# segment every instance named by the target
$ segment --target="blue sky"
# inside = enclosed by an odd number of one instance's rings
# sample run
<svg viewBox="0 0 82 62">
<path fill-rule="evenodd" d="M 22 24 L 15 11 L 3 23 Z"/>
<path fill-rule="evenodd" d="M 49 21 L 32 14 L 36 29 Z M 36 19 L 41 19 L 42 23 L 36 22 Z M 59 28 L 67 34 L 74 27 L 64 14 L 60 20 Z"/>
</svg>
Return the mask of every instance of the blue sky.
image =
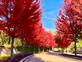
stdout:
<svg viewBox="0 0 82 62">
<path fill-rule="evenodd" d="M 43 26 L 46 30 L 50 30 L 54 31 L 56 29 L 55 26 L 56 28 L 55 23 L 59 10 L 60 10 L 60 7 L 63 2 L 63 0 L 43 0 L 42 5 L 43 9 L 42 18 L 42 22 Z"/>
</svg>

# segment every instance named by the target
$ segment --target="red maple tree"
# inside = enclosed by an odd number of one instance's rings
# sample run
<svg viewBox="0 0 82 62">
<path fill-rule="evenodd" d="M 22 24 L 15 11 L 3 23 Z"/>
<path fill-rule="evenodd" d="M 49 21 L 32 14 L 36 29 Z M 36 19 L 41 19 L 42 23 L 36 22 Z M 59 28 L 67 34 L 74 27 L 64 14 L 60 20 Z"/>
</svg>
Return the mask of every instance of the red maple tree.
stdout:
<svg viewBox="0 0 82 62">
<path fill-rule="evenodd" d="M 42 47 L 49 47 L 47 48 L 52 47 L 56 44 L 55 43 L 52 36 L 43 29 L 41 21 L 41 15 L 42 11 L 41 11 L 42 9 L 40 7 L 40 1 L 38 0 L 2 0 L 1 3 L 2 3 L 0 8 L 1 12 L 0 10 L 0 15 L 4 17 L 5 19 L 5 20 L 4 22 L 2 18 L 2 20 L 5 24 L 4 25 L 5 25 L 4 29 L 5 27 L 5 32 L 10 36 L 12 37 L 12 41 L 14 41 L 14 38 L 18 38 L 22 39 L 28 44 L 37 46 Z M 0 24 L 2 25 L 4 24 Z"/>
<path fill-rule="evenodd" d="M 81 12 L 82 5 L 81 4 L 82 2 L 79 0 L 65 0 L 65 2 L 62 6 L 60 11 L 57 23 L 57 32 L 61 34 L 62 34 L 66 35 L 63 37 L 63 39 L 68 38 L 70 38 L 70 40 L 75 42 L 75 56 L 76 54 L 76 43 L 78 38 L 81 38 L 82 32 L 81 33 L 82 29 L 82 15 L 81 14 L 82 10 Z M 63 42 L 65 43 L 64 40 Z M 67 36 L 69 37 L 66 37 Z M 68 42 L 69 44 L 69 41 Z M 63 43 L 63 45 L 64 45 L 64 44 Z"/>
</svg>

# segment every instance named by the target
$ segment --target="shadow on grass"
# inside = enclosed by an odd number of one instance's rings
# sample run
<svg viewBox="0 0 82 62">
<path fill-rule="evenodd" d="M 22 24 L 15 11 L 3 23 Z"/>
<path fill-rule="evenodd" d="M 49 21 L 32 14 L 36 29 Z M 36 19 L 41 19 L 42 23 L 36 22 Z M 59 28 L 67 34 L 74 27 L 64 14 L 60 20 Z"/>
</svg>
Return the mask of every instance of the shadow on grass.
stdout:
<svg viewBox="0 0 82 62">
<path fill-rule="evenodd" d="M 53 55 L 60 56 L 64 58 L 70 58 L 80 60 L 82 60 L 82 56 L 77 56 L 69 54 L 63 54 L 59 52 L 48 52 L 48 54 Z"/>
</svg>

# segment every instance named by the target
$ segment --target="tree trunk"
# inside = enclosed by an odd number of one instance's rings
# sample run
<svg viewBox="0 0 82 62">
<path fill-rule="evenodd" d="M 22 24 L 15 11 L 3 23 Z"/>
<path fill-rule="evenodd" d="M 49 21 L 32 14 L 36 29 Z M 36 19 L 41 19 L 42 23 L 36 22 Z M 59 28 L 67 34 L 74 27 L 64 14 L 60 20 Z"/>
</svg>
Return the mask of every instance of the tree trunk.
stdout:
<svg viewBox="0 0 82 62">
<path fill-rule="evenodd" d="M 22 45 L 21 49 L 22 47 L 22 53 L 24 53 L 23 49 L 24 51 L 24 44 L 22 39 L 21 41 Z"/>
<path fill-rule="evenodd" d="M 9 35 L 9 39 L 8 44 L 12 43 L 11 42 L 10 43 L 11 39 Z"/>
<path fill-rule="evenodd" d="M 62 54 L 64 54 L 64 48 L 62 48 Z"/>
<path fill-rule="evenodd" d="M 38 51 L 40 54 L 40 48 L 39 46 Z"/>
<path fill-rule="evenodd" d="M 11 58 L 13 56 L 13 52 L 14 44 L 14 37 L 12 37 L 11 49 Z"/>
<path fill-rule="evenodd" d="M 66 55 L 68 52 L 66 47 L 66 49 Z"/>
<path fill-rule="evenodd" d="M 76 46 L 77 43 L 75 39 L 75 46 L 74 44 L 75 52 L 75 56 L 77 56 L 77 44 Z"/>
<path fill-rule="evenodd" d="M 74 47 L 75 51 L 74 52 L 76 57 L 77 55 L 77 44 L 76 46 L 77 42 L 77 38 L 76 40 L 77 36 L 75 34 L 74 39 Z"/>
</svg>

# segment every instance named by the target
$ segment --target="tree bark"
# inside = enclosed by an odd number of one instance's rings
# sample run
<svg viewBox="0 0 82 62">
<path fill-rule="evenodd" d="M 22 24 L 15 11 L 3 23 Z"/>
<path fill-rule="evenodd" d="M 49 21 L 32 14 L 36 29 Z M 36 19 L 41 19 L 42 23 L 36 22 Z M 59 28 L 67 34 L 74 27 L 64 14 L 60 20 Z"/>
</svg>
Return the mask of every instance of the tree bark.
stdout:
<svg viewBox="0 0 82 62">
<path fill-rule="evenodd" d="M 62 54 L 64 54 L 64 48 L 62 48 Z"/>
<path fill-rule="evenodd" d="M 66 55 L 68 51 L 67 52 L 67 47 L 66 50 Z"/>
<path fill-rule="evenodd" d="M 77 36 L 75 34 L 74 39 L 74 47 L 75 51 L 74 52 L 75 56 L 77 56 L 77 38 L 76 40 Z"/>
<path fill-rule="evenodd" d="M 14 37 L 12 37 L 11 49 L 11 58 L 13 56 L 13 52 L 14 44 Z"/>
<path fill-rule="evenodd" d="M 23 49 L 24 51 L 24 44 L 22 39 L 21 41 L 22 45 L 21 49 L 22 47 L 22 53 L 24 53 Z"/>
<path fill-rule="evenodd" d="M 11 42 L 10 43 L 11 39 L 9 35 L 9 39 L 8 44 L 12 43 Z"/>
<path fill-rule="evenodd" d="M 74 44 L 75 52 L 75 56 L 77 56 L 77 44 L 76 46 L 77 43 L 75 39 L 75 46 Z"/>
</svg>

